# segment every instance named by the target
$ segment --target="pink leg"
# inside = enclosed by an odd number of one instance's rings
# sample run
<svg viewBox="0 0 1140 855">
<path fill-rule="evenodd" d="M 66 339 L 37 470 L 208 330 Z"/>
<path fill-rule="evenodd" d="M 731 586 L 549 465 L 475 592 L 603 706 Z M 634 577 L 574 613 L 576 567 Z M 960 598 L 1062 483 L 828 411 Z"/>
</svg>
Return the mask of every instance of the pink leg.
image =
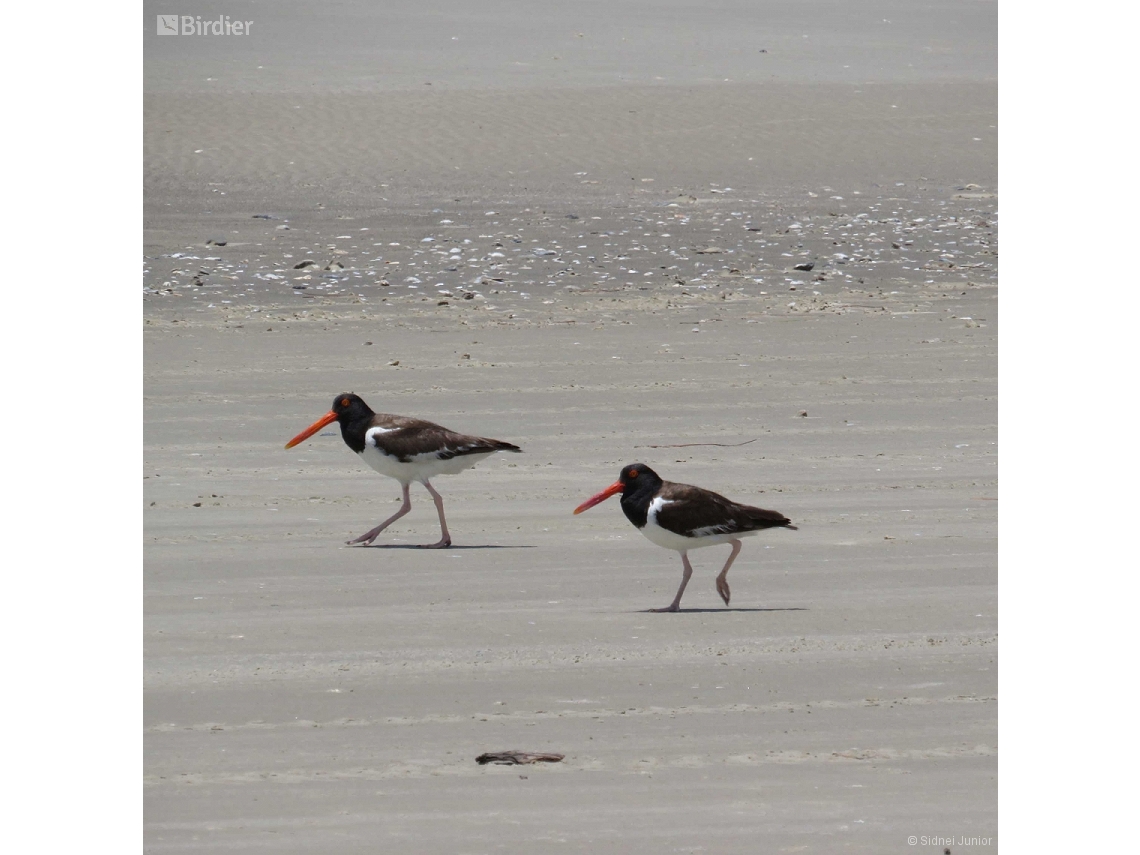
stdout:
<svg viewBox="0 0 1140 855">
<path fill-rule="evenodd" d="M 350 545 L 361 543 L 366 545 L 371 543 L 378 535 L 392 523 L 408 513 L 411 509 L 410 496 L 410 484 L 402 484 L 402 490 L 403 502 L 400 509 L 392 516 L 368 532 L 353 540 L 348 541 L 347 544 Z"/>
<path fill-rule="evenodd" d="M 673 601 L 669 607 L 657 609 L 651 609 L 652 612 L 677 612 L 684 591 L 693 571 L 686 552 L 681 552 L 681 555 L 684 569 L 682 582 Z"/>
<path fill-rule="evenodd" d="M 430 484 L 426 479 L 422 483 L 431 495 L 433 499 L 438 512 L 441 529 L 441 539 L 437 543 L 424 545 L 420 548 L 446 548 L 450 546 L 452 542 L 445 520 L 442 497 Z"/>
<path fill-rule="evenodd" d="M 716 579 L 716 587 L 726 606 L 729 604 L 730 596 L 730 591 L 726 576 L 729 569 L 741 550 L 742 544 L 741 540 L 731 540 L 732 551 L 727 561 L 722 570 Z"/>
</svg>

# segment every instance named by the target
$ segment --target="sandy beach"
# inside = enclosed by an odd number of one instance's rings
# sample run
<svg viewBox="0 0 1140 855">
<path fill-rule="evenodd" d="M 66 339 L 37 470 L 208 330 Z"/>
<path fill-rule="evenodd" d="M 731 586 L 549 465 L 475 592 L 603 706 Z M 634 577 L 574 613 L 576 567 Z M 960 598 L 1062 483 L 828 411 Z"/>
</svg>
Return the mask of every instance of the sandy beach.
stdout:
<svg viewBox="0 0 1140 855">
<path fill-rule="evenodd" d="M 320 19 L 300 3 L 207 4 L 184 13 L 255 21 L 248 39 L 146 36 L 144 215 L 145 452 L 145 851 L 150 852 L 860 852 L 997 850 L 997 137 L 996 4 L 946 2 L 916 12 L 906 4 L 669 4 L 650 16 L 644 4 L 620 2 L 545 10 L 499 1 L 393 12 L 340 3 Z M 522 446 L 438 482 L 455 546 L 438 552 L 407 548 L 439 537 L 428 493 L 414 484 L 411 512 L 366 549 L 343 545 L 398 508 L 399 485 L 365 468 L 332 428 L 287 452 L 283 446 L 348 390 L 377 408 Z M 665 476 L 787 514 L 800 529 L 749 537 L 731 572 L 733 602 L 726 609 L 712 585 L 729 548 L 693 551 L 694 574 L 678 615 L 646 612 L 669 603 L 682 576 L 678 556 L 643 539 L 612 500 L 576 518 L 571 510 L 637 460 Z M 560 763 L 479 767 L 476 755 L 509 749 L 565 754 Z"/>
</svg>

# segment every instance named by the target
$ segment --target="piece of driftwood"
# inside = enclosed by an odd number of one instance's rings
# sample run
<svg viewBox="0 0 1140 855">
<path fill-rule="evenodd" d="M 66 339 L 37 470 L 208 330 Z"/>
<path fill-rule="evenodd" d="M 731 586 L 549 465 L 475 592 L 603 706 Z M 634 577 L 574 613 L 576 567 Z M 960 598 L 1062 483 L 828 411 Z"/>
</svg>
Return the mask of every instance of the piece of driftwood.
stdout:
<svg viewBox="0 0 1140 855">
<path fill-rule="evenodd" d="M 564 755 L 555 753 L 534 753 L 518 751 L 504 751 L 502 752 L 488 752 L 477 757 L 476 762 L 481 765 L 485 765 L 489 763 L 504 765 L 514 765 L 531 764 L 539 762 L 558 762 L 564 759 Z"/>
<path fill-rule="evenodd" d="M 663 445 L 656 445 L 634 446 L 636 448 L 650 448 L 654 449 L 661 448 L 679 448 L 701 446 L 732 447 L 736 447 L 756 441 L 756 439 L 751 439 L 746 441 L 732 444 L 720 443 L 691 443 Z"/>
</svg>

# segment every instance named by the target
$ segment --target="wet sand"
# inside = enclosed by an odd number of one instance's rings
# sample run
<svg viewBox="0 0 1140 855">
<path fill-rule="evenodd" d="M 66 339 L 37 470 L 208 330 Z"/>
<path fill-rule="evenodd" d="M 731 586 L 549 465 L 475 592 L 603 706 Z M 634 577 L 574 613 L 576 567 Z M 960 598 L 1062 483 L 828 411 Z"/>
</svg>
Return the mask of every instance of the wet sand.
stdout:
<svg viewBox="0 0 1140 855">
<path fill-rule="evenodd" d="M 984 38 L 951 29 L 942 54 L 930 50 L 912 33 L 884 46 L 882 69 L 854 80 L 773 40 L 783 76 L 765 81 L 737 54 L 738 80 L 653 81 L 661 56 L 643 48 L 628 81 L 612 80 L 613 45 L 582 58 L 563 78 L 518 77 L 480 50 L 433 60 L 429 44 L 410 41 L 434 85 L 360 77 L 363 42 L 319 73 L 281 48 L 272 85 L 209 46 L 192 74 L 186 56 L 148 54 L 145 196 L 145 846 L 147 851 L 420 852 L 901 851 L 910 835 L 994 838 L 997 831 L 997 97 Z M 288 452 L 282 444 L 350 389 L 375 407 L 518 443 L 525 450 L 438 481 L 456 546 L 440 552 L 405 548 L 439 537 L 428 494 L 413 485 L 413 510 L 365 550 L 342 545 L 396 510 L 400 488 L 363 467 L 331 430 Z M 575 518 L 571 509 L 632 462 L 790 516 L 800 529 L 751 537 L 730 573 L 732 608 L 724 608 L 712 585 L 728 548 L 698 550 L 681 614 L 647 614 L 671 600 L 682 572 L 678 557 L 645 541 L 611 501 Z M 509 749 L 566 754 L 560 764 L 478 767 L 476 755 Z M 833 42 L 828 61 L 856 56 L 855 39 Z M 613 13 L 637 35 L 632 3 Z M 274 25 L 304 30 L 297 8 Z M 932 64 L 907 68 L 907 45 Z"/>
</svg>

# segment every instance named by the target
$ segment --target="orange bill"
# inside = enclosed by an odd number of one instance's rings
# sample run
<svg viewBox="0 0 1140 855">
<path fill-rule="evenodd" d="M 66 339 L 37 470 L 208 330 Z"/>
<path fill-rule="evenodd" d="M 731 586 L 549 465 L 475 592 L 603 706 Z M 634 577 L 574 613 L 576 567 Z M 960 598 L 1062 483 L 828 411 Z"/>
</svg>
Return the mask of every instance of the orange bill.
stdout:
<svg viewBox="0 0 1140 855">
<path fill-rule="evenodd" d="M 336 412 L 330 411 L 292 439 L 285 446 L 286 449 L 292 448 L 310 437 L 326 426 L 337 420 L 338 417 Z"/>
<path fill-rule="evenodd" d="M 620 480 L 611 485 L 601 492 L 588 499 L 576 508 L 573 513 L 577 515 L 602 502 L 614 495 L 622 492 L 624 486 Z"/>
</svg>

